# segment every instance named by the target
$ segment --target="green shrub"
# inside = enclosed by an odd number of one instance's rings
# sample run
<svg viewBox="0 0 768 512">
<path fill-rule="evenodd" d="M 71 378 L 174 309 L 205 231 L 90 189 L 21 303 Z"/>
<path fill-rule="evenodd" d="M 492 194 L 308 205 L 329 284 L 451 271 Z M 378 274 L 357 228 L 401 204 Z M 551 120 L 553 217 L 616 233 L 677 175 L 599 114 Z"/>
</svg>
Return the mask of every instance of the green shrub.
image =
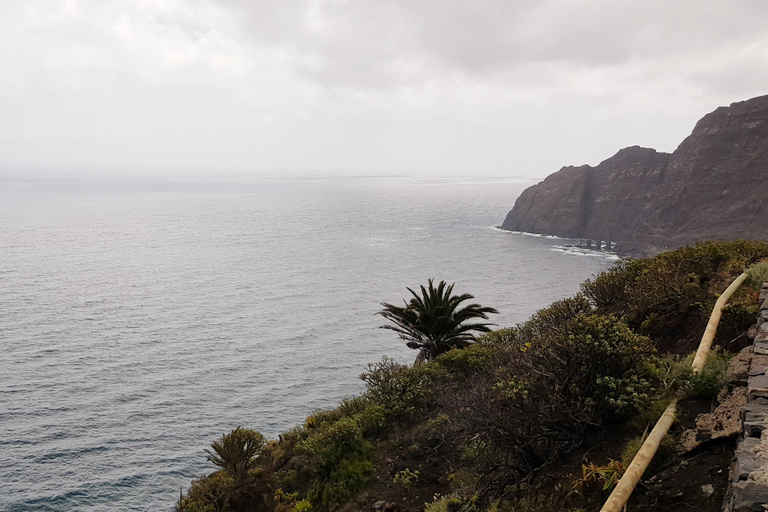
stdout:
<svg viewBox="0 0 768 512">
<path fill-rule="evenodd" d="M 410 487 L 418 481 L 420 474 L 419 470 L 413 471 L 407 468 L 403 470 L 396 472 L 393 479 L 393 483 L 400 483 L 407 487 Z"/>
<path fill-rule="evenodd" d="M 362 396 L 351 398 L 346 398 L 342 400 L 338 407 L 338 409 L 343 416 L 352 417 L 364 411 L 372 405 L 373 405 L 372 401 L 368 397 Z"/>
<path fill-rule="evenodd" d="M 626 317 L 634 328 L 640 329 L 655 339 L 669 341 L 678 340 L 705 325 L 719 289 L 724 276 L 739 274 L 746 265 L 768 255 L 768 244 L 762 242 L 742 241 L 725 242 L 706 242 L 664 253 L 653 258 L 619 262 L 613 268 L 582 285 L 582 292 L 601 314 L 609 313 Z M 713 280 L 717 285 L 716 289 L 712 289 Z M 724 330 L 723 336 L 730 334 Z"/>
<path fill-rule="evenodd" d="M 731 355 L 723 353 L 710 353 L 701 372 L 694 372 L 691 365 L 696 353 L 694 353 L 685 358 L 669 358 L 667 363 L 669 379 L 679 394 L 685 397 L 694 397 L 703 398 L 715 396 L 725 387 L 725 375 Z"/>
<path fill-rule="evenodd" d="M 313 508 L 311 502 L 307 500 L 301 500 L 296 503 L 293 509 L 293 512 L 312 512 Z"/>
<path fill-rule="evenodd" d="M 377 434 L 386 428 L 389 423 L 390 416 L 384 407 L 371 403 L 368 407 L 354 415 L 353 418 L 361 430 L 363 436 L 369 436 Z"/>
<path fill-rule="evenodd" d="M 299 482 L 299 473 L 297 469 L 288 469 L 284 470 L 280 470 L 272 472 L 272 479 L 279 488 L 284 489 L 297 489 Z"/>
<path fill-rule="evenodd" d="M 654 390 L 656 359 L 653 344 L 649 338 L 636 334 L 623 322 L 615 317 L 587 314 L 574 317 L 558 328 L 531 329 L 527 332 L 543 333 L 542 337 L 529 341 L 520 337 L 516 342 L 516 350 L 509 350 L 494 373 L 477 374 L 470 386 L 454 390 L 442 400 L 468 439 L 462 451 L 463 460 L 478 472 L 491 476 L 503 493 L 503 486 L 515 483 L 535 469 L 549 463 L 582 441 L 586 432 L 602 424 L 621 421 L 648 407 Z"/>
<path fill-rule="evenodd" d="M 320 463 L 326 467 L 332 467 L 347 458 L 366 458 L 372 446 L 363 439 L 361 430 L 355 421 L 350 418 L 345 418 L 327 426 L 298 444 L 298 448 L 311 455 L 317 456 Z"/>
<path fill-rule="evenodd" d="M 576 480 L 573 485 L 573 489 L 581 492 L 585 492 L 597 487 L 604 491 L 613 489 L 621 478 L 625 471 L 626 467 L 621 461 L 609 459 L 608 463 L 602 466 L 589 462 L 582 465 L 582 477 Z"/>
<path fill-rule="evenodd" d="M 377 404 L 367 396 L 362 396 L 358 397 L 344 399 L 336 409 L 315 412 L 308 417 L 305 422 L 305 429 L 311 431 L 337 422 L 343 418 L 352 418 L 359 426 L 364 436 L 375 434 L 379 432 L 386 427 L 388 417 L 385 408 Z"/>
<path fill-rule="evenodd" d="M 500 335 L 494 332 L 484 335 L 474 344 L 462 349 L 455 349 L 441 355 L 437 358 L 436 362 L 450 372 L 464 376 L 468 376 L 477 371 L 484 371 L 491 364 L 498 352 L 498 348 L 491 341 Z"/>
<path fill-rule="evenodd" d="M 768 282 L 768 262 L 762 262 L 751 265 L 746 271 L 749 277 L 748 280 L 749 284 L 758 290 L 760 290 L 763 283 Z"/>
<path fill-rule="evenodd" d="M 665 411 L 671 400 L 668 398 L 661 398 L 653 402 L 647 407 L 633 416 L 627 425 L 627 429 L 632 432 L 640 433 L 652 429 L 655 424 Z"/>
<path fill-rule="evenodd" d="M 612 268 L 581 284 L 581 292 L 597 310 L 606 313 L 615 313 L 623 311 L 630 300 L 630 292 L 635 279 L 642 265 L 638 260 L 619 260 Z"/>
<path fill-rule="evenodd" d="M 546 343 L 534 346 L 520 360 L 521 369 L 527 369 L 532 377 L 527 379 L 534 394 L 539 396 L 544 391 L 558 401 L 562 401 L 563 410 L 584 418 L 587 422 L 603 418 L 614 418 L 633 414 L 647 405 L 651 388 L 651 364 L 655 351 L 650 339 L 635 333 L 623 322 L 611 316 L 584 315 L 577 318 L 567 324 L 567 333 L 551 338 Z"/>
<path fill-rule="evenodd" d="M 264 436 L 253 430 L 239 427 L 228 434 L 223 435 L 220 440 L 216 441 L 211 444 L 213 451 L 205 450 L 209 454 L 208 460 L 220 467 L 232 477 L 237 485 L 247 476 L 250 469 L 254 467 L 256 459 L 264 443 Z"/>
<path fill-rule="evenodd" d="M 327 477 L 314 483 L 307 495 L 309 500 L 314 503 L 320 503 L 323 507 L 328 508 L 342 504 L 355 496 L 368 483 L 368 476 L 373 470 L 373 465 L 368 461 L 361 461 L 343 460 L 331 471 Z"/>
<path fill-rule="evenodd" d="M 445 382 L 448 378 L 448 372 L 443 366 L 433 363 L 421 364 L 410 367 L 396 363 L 391 359 L 385 357 L 381 362 L 368 365 L 368 370 L 359 377 L 367 384 L 367 392 L 366 396 L 378 405 L 384 408 L 386 412 L 403 419 L 417 419 L 434 406 L 435 393 L 441 382 Z"/>
<path fill-rule="evenodd" d="M 176 506 L 176 512 L 219 512 L 227 510 L 230 498 L 234 489 L 235 485 L 234 479 L 229 475 L 223 471 L 218 471 L 204 478 L 193 481 L 191 488 L 185 497 L 181 497 Z"/>
<path fill-rule="evenodd" d="M 318 411 L 313 412 L 305 421 L 305 428 L 309 429 L 313 429 L 321 427 L 324 425 L 334 423 L 342 418 L 346 414 L 339 408 L 334 409 Z"/>
<path fill-rule="evenodd" d="M 425 503 L 425 512 L 457 512 L 464 508 L 464 500 L 459 496 L 455 494 L 448 496 L 440 497 L 431 503 Z"/>
<path fill-rule="evenodd" d="M 665 467 L 675 455 L 676 445 L 675 438 L 669 435 L 665 435 L 647 469 L 646 476 L 652 475 Z M 646 434 L 632 439 L 626 444 L 621 456 L 621 464 L 624 469 L 628 468 L 644 443 L 647 437 Z"/>
<path fill-rule="evenodd" d="M 538 311 L 528 321 L 518 325 L 516 336 L 530 344 L 566 333 L 570 322 L 575 319 L 591 313 L 593 309 L 586 297 L 580 294 L 573 297 L 564 299 L 554 302 L 548 307 Z"/>
<path fill-rule="evenodd" d="M 751 301 L 735 301 L 733 300 L 722 309 L 722 314 L 717 331 L 717 338 L 721 339 L 725 343 L 744 333 L 754 324 L 759 312 L 759 306 Z"/>
<path fill-rule="evenodd" d="M 307 455 L 312 475 L 307 497 L 312 503 L 326 508 L 343 503 L 355 495 L 367 482 L 367 475 L 373 471 L 373 466 L 369 459 L 372 448 L 363 438 L 361 429 L 352 418 L 343 418 L 337 422 L 326 426 L 299 443 L 298 449 Z"/>
</svg>

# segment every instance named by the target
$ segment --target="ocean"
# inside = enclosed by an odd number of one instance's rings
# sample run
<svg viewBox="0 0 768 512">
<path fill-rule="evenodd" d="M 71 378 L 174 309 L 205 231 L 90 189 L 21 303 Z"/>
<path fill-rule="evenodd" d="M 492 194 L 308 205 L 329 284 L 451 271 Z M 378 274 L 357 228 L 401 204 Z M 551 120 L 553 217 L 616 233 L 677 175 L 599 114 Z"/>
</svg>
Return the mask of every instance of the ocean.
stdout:
<svg viewBox="0 0 768 512">
<path fill-rule="evenodd" d="M 409 364 L 417 355 L 382 326 L 381 302 L 397 303 L 430 278 L 455 283 L 455 293 L 473 293 L 477 302 L 500 310 L 491 320 L 500 327 L 514 325 L 553 301 L 578 292 L 580 282 L 611 266 L 614 255 L 568 248 L 568 240 L 507 232 L 496 228 L 531 180 L 494 177 L 295 177 L 121 179 L 4 179 L 0 187 L 0 511 L 170 511 L 189 482 L 214 470 L 203 451 L 214 440 L 238 426 L 257 429 L 270 439 L 300 423 L 314 410 L 329 408 L 364 389 L 358 374 L 384 356 Z"/>
</svg>

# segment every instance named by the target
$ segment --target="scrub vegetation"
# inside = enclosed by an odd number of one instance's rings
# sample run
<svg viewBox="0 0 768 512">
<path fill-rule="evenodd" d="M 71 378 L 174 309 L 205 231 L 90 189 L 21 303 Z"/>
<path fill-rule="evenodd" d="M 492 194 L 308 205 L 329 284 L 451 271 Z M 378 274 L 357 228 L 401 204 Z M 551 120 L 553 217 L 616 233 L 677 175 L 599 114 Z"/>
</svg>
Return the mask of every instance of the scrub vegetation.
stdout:
<svg viewBox="0 0 768 512">
<path fill-rule="evenodd" d="M 685 360 L 700 337 L 718 294 L 745 268 L 768 257 L 768 244 L 748 241 L 702 243 L 645 259 L 619 261 L 613 268 L 584 283 L 578 295 L 556 302 L 515 327 L 484 333 L 475 339 L 463 336 L 444 350 L 413 346 L 423 354 L 421 365 L 400 365 L 387 358 L 369 365 L 361 377 L 367 387 L 363 395 L 343 401 L 336 409 L 313 413 L 302 425 L 266 443 L 256 431 L 238 428 L 213 443 L 209 458 L 220 470 L 195 482 L 177 504 L 178 512 L 255 511 L 295 512 L 372 510 L 431 511 L 526 511 L 594 509 L 615 484 L 645 434 L 673 395 L 709 399 L 721 391 L 728 352 L 739 349 L 737 341 L 757 317 L 759 283 L 754 279 L 737 292 L 726 309 L 716 341 L 721 350 L 701 375 L 692 375 Z M 659 471 L 676 459 L 672 438 L 653 470 Z M 489 313 L 493 310 L 472 304 L 476 312 Z M 423 297 L 436 290 L 430 280 Z"/>
</svg>

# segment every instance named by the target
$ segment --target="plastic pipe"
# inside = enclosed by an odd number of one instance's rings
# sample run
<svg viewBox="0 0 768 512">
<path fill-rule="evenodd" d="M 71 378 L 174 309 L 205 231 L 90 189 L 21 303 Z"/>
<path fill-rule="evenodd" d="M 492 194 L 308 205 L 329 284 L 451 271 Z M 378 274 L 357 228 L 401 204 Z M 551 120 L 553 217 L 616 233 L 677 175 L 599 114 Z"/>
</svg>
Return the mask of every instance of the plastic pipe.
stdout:
<svg viewBox="0 0 768 512">
<path fill-rule="evenodd" d="M 636 455 L 601 510 L 601 512 L 618 512 L 623 508 L 642 475 L 654 456 L 661 442 L 674 422 L 677 399 L 674 399 L 667 407 Z"/>
<path fill-rule="evenodd" d="M 722 313 L 722 309 L 735 291 L 748 277 L 747 273 L 743 273 L 737 278 L 730 285 L 717 300 L 702 338 L 692 365 L 694 372 L 699 373 L 703 368 L 711 348 L 712 344 Z"/>
<path fill-rule="evenodd" d="M 678 400 L 674 399 L 667 407 L 636 455 L 604 505 L 600 512 L 620 512 L 625 505 L 644 472 L 654 456 L 662 440 L 675 420 L 675 411 Z M 703 367 L 710 350 L 724 306 L 735 291 L 747 279 L 747 274 L 743 273 L 735 279 L 717 300 L 702 338 L 692 365 L 693 371 L 697 373 L 701 371 Z"/>
</svg>

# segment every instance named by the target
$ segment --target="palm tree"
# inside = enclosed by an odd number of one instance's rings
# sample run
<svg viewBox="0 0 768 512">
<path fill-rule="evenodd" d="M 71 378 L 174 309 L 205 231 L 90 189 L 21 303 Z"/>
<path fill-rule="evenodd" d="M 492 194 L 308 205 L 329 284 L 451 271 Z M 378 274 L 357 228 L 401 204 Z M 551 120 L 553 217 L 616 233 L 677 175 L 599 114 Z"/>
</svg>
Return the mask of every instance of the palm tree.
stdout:
<svg viewBox="0 0 768 512">
<path fill-rule="evenodd" d="M 454 284 L 448 285 L 441 280 L 435 289 L 433 279 L 429 279 L 427 288 L 420 286 L 421 296 L 408 287 L 407 289 L 414 297 L 402 307 L 386 303 L 380 304 L 385 308 L 378 313 L 395 325 L 384 325 L 380 327 L 397 332 L 409 348 L 420 350 L 414 364 L 433 359 L 437 356 L 453 348 L 463 348 L 475 341 L 475 335 L 470 331 L 489 332 L 491 323 L 466 323 L 467 321 L 480 318 L 487 320 L 490 313 L 499 313 L 496 309 L 473 303 L 459 309 L 460 303 L 474 298 L 471 294 L 452 295 Z"/>
</svg>

